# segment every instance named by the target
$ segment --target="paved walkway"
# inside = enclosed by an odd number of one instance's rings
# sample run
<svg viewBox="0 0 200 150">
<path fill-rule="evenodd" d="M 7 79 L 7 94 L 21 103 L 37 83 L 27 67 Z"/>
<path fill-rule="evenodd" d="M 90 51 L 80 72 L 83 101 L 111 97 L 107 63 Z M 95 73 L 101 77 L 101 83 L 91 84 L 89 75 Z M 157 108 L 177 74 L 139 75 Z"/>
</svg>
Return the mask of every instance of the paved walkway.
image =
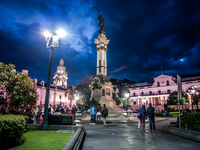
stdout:
<svg viewBox="0 0 200 150">
<path fill-rule="evenodd" d="M 146 126 L 146 130 L 145 132 L 141 132 L 137 127 L 137 123 L 114 123 L 108 124 L 108 127 L 104 127 L 101 125 L 96 125 L 82 124 L 85 128 L 87 133 L 85 139 L 82 150 L 146 150 L 181 150 L 199 150 L 200 148 L 200 143 L 199 143 L 189 140 L 172 135 L 166 133 L 160 132 L 159 128 L 163 125 L 167 125 L 168 124 L 172 121 L 176 121 L 176 118 L 170 118 L 169 120 L 161 121 L 160 122 L 156 122 L 156 131 L 152 132 L 149 131 L 149 125 L 147 122 Z"/>
</svg>

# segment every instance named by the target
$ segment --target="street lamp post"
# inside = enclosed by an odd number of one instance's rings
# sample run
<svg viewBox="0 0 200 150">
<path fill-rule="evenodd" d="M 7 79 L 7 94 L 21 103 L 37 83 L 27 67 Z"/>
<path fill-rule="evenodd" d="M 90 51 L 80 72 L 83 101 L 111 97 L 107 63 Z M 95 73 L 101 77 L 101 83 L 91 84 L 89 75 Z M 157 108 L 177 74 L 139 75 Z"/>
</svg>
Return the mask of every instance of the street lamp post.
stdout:
<svg viewBox="0 0 200 150">
<path fill-rule="evenodd" d="M 65 31 L 61 30 L 58 30 L 56 31 L 57 35 L 53 35 L 53 34 L 47 31 L 44 33 L 45 37 L 45 47 L 46 51 L 48 48 L 50 51 L 50 55 L 49 64 L 48 73 L 47 82 L 46 93 L 45 104 L 44 113 L 43 122 L 40 128 L 42 130 L 48 130 L 48 109 L 49 99 L 50 83 L 51 79 L 52 65 L 53 56 L 53 52 L 55 49 L 59 49 L 60 45 L 60 38 L 65 36 Z"/>
<path fill-rule="evenodd" d="M 125 96 L 127 99 L 127 107 L 126 105 L 127 109 L 126 107 L 127 115 L 128 117 L 128 110 L 127 112 L 128 108 L 128 99 L 130 94 L 128 93 L 126 93 Z"/>
</svg>

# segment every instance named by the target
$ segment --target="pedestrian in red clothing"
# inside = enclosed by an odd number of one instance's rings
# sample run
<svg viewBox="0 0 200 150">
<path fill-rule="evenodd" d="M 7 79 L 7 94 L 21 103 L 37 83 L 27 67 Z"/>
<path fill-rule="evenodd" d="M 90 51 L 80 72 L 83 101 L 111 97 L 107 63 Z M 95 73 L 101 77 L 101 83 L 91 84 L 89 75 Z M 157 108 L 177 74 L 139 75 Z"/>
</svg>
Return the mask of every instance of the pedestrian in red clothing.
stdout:
<svg viewBox="0 0 200 150">
<path fill-rule="evenodd" d="M 139 114 L 138 117 L 140 120 L 141 127 L 141 131 L 144 131 L 145 133 L 145 121 L 147 118 L 147 112 L 145 108 L 145 105 L 142 105 L 142 109 L 141 107 L 138 111 Z"/>
<path fill-rule="evenodd" d="M 67 114 L 71 116 L 72 116 L 72 110 L 71 103 L 67 109 Z"/>
</svg>

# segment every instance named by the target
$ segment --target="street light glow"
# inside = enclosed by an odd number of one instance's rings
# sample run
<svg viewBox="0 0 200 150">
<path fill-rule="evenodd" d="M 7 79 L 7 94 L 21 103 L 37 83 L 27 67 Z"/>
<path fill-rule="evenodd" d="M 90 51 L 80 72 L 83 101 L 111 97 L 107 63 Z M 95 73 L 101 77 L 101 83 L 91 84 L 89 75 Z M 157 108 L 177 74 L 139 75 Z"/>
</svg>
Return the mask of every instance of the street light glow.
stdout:
<svg viewBox="0 0 200 150">
<path fill-rule="evenodd" d="M 66 32 L 66 31 L 62 29 L 58 29 L 56 32 L 60 38 L 65 37 L 67 33 Z"/>
<path fill-rule="evenodd" d="M 75 96 L 75 97 L 76 102 L 79 98 L 78 96 Z"/>
<path fill-rule="evenodd" d="M 52 36 L 52 33 L 48 31 L 46 31 L 42 34 L 47 38 L 48 38 Z"/>
<path fill-rule="evenodd" d="M 53 36 L 53 42 L 59 41 L 59 37 L 57 36 Z"/>
<path fill-rule="evenodd" d="M 127 94 L 126 92 L 125 97 L 128 98 L 130 94 L 128 92 Z"/>
</svg>

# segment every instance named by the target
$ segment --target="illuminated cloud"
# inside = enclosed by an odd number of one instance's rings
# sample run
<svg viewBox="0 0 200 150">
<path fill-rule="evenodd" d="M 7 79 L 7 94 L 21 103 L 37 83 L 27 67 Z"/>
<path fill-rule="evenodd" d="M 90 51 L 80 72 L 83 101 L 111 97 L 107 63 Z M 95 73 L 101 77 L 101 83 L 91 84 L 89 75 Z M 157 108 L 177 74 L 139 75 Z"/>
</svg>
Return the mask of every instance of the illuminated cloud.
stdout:
<svg viewBox="0 0 200 150">
<path fill-rule="evenodd" d="M 111 72 L 114 72 L 115 73 L 120 71 L 126 68 L 127 68 L 127 66 L 123 66 Z"/>
</svg>

